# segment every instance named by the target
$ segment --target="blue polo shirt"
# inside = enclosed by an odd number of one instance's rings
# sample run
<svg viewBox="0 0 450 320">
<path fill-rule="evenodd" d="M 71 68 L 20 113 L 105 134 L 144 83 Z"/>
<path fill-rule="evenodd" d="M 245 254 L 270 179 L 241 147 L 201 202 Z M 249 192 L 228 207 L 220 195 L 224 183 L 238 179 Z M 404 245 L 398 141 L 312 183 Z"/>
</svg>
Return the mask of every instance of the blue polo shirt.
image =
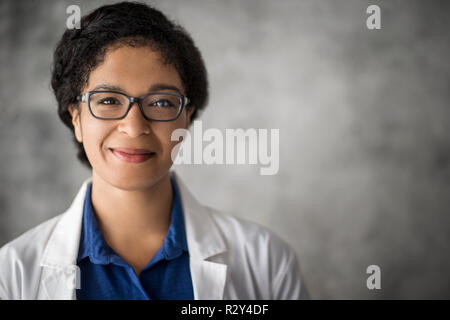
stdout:
<svg viewBox="0 0 450 320">
<path fill-rule="evenodd" d="M 175 299 L 180 300 L 193 300 L 193 290 L 189 264 L 189 257 L 181 202 L 179 192 L 175 181 L 171 178 L 172 189 L 174 194 L 171 215 L 171 223 L 163 245 L 138 276 L 132 267 L 107 244 L 98 225 L 91 200 L 91 190 L 92 184 L 88 184 L 84 205 L 82 229 L 77 262 L 81 272 L 81 289 L 76 289 L 76 296 L 79 300 L 102 299 L 111 299 L 144 300 L 148 299 L 165 300 Z"/>
</svg>

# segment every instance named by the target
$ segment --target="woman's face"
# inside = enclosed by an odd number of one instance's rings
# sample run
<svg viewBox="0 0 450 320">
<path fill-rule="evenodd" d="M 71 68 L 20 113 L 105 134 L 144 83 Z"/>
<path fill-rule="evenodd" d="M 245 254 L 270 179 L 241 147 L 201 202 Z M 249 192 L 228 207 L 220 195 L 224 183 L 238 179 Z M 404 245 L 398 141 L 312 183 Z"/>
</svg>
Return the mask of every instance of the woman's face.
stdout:
<svg viewBox="0 0 450 320">
<path fill-rule="evenodd" d="M 126 117 L 120 120 L 102 120 L 94 118 L 89 112 L 87 104 L 83 102 L 76 108 L 68 108 L 71 114 L 77 140 L 82 143 L 95 175 L 114 187 L 127 190 L 142 190 L 150 187 L 168 172 L 172 164 L 171 153 L 178 141 L 171 141 L 171 133 L 178 128 L 185 128 L 189 126 L 190 114 L 185 107 L 177 120 L 169 122 L 158 122 L 145 119 L 141 112 L 137 103 L 133 104 Z M 159 53 L 154 51 L 149 47 L 130 47 L 126 46 L 109 50 L 106 54 L 103 63 L 90 73 L 88 83 L 82 92 L 97 90 L 108 90 L 120 91 L 130 96 L 139 97 L 153 91 L 152 87 L 164 85 L 179 89 L 157 89 L 160 91 L 185 94 L 179 74 L 173 66 L 164 64 Z M 146 161 L 132 162 L 117 151 L 118 148 L 146 149 L 154 153 Z"/>
</svg>

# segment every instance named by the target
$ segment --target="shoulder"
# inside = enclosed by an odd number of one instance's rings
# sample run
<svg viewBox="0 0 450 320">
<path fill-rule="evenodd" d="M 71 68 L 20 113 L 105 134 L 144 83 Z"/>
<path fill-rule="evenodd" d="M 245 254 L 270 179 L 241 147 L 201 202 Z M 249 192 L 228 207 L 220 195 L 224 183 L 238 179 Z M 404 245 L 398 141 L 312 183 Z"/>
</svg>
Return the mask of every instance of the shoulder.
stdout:
<svg viewBox="0 0 450 320">
<path fill-rule="evenodd" d="M 300 270 L 295 250 L 288 243 L 275 233 L 261 224 L 221 212 L 208 207 L 211 217 L 218 227 L 227 245 L 227 250 L 224 260 L 220 261 L 230 266 L 227 298 L 289 299 L 299 299 L 307 297 L 306 290 L 302 282 Z"/>
<path fill-rule="evenodd" d="M 3 270 L 0 274 L 0 298 L 12 298 L 17 297 L 17 290 L 40 270 L 39 263 L 48 240 L 53 229 L 61 215 L 59 215 L 48 220 L 29 230 L 0 248 L 0 270 Z M 16 282 L 19 280 L 23 282 L 20 284 Z"/>
<path fill-rule="evenodd" d="M 256 222 L 250 221 L 246 219 L 238 217 L 234 215 L 224 213 L 218 210 L 208 207 L 208 209 L 214 222 L 217 224 L 228 244 L 237 245 L 248 248 L 259 249 L 263 249 L 262 252 L 270 252 L 281 258 L 284 255 L 289 255 L 294 252 L 289 244 L 270 229 Z"/>
<path fill-rule="evenodd" d="M 210 213 L 213 220 L 217 225 L 227 245 L 228 254 L 230 259 L 239 262 L 241 267 L 257 270 L 269 277 L 274 277 L 275 275 L 271 273 L 293 263 L 296 263 L 296 254 L 293 248 L 284 240 L 274 232 L 268 228 L 258 223 L 254 222 L 209 208 Z"/>
<path fill-rule="evenodd" d="M 0 263 L 4 262 L 2 258 L 6 255 L 26 256 L 31 254 L 40 248 L 44 248 L 50 234 L 60 217 L 59 215 L 45 221 L 38 225 L 30 229 L 24 233 L 13 240 L 4 245 L 0 250 Z"/>
</svg>

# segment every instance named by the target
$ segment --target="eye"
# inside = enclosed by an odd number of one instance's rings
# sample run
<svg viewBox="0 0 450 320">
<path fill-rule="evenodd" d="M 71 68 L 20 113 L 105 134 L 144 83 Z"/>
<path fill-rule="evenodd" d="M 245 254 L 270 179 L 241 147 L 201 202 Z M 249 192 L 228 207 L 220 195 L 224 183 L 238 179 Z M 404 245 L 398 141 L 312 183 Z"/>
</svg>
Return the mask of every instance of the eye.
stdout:
<svg viewBox="0 0 450 320">
<path fill-rule="evenodd" d="M 152 106 L 163 107 L 172 107 L 175 105 L 172 102 L 166 99 L 161 99 L 156 101 L 155 101 L 151 104 Z"/>
<path fill-rule="evenodd" d="M 100 99 L 97 103 L 100 104 L 107 105 L 111 105 L 120 104 L 120 100 L 119 102 L 116 98 L 112 97 L 108 97 Z"/>
</svg>

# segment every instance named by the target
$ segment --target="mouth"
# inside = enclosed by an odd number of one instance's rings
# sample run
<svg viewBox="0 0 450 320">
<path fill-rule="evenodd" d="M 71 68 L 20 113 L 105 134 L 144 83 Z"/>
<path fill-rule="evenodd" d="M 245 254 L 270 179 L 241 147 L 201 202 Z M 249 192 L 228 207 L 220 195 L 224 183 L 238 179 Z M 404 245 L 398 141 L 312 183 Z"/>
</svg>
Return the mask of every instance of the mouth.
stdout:
<svg viewBox="0 0 450 320">
<path fill-rule="evenodd" d="M 109 149 L 116 158 L 122 161 L 129 163 L 140 163 L 148 160 L 156 156 L 156 153 L 146 149 L 142 149 L 122 148 L 109 148 Z"/>
</svg>

